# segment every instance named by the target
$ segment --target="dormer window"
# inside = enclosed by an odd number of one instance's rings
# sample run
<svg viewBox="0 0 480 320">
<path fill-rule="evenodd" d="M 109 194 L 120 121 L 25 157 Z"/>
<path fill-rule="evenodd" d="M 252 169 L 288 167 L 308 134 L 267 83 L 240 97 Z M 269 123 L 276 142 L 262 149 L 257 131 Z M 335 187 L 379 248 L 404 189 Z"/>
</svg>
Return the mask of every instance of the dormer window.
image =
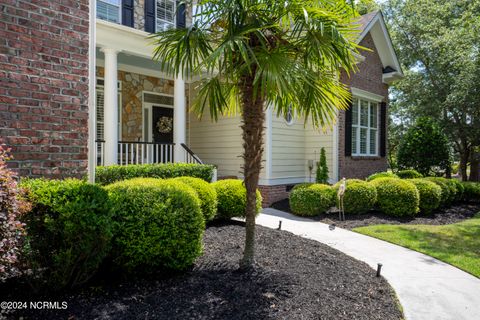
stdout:
<svg viewBox="0 0 480 320">
<path fill-rule="evenodd" d="M 176 0 L 156 0 L 156 32 L 164 31 L 175 27 L 176 23 Z"/>
<path fill-rule="evenodd" d="M 121 23 L 121 0 L 97 0 L 97 18 L 111 22 L 117 23 Z"/>
</svg>

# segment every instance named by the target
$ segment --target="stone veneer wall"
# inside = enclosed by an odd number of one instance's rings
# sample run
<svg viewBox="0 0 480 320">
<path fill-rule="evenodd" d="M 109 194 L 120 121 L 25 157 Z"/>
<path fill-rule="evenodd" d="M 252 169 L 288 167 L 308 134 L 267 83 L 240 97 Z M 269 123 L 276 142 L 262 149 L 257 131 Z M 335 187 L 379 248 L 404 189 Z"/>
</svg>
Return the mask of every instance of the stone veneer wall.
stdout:
<svg viewBox="0 0 480 320">
<path fill-rule="evenodd" d="M 145 9 L 144 4 L 145 0 L 134 0 L 134 27 L 135 29 L 144 30 L 145 28 Z"/>
<path fill-rule="evenodd" d="M 84 177 L 87 171 L 88 113 L 88 96 L 89 68 L 88 64 L 89 46 L 89 0 L 58 0 L 54 1 L 36 0 L 1 0 L 0 5 L 0 143 L 12 147 L 15 159 L 8 164 L 22 176 L 60 178 L 69 176 Z"/>
<path fill-rule="evenodd" d="M 122 83 L 121 87 L 122 93 L 122 135 L 121 140 L 128 141 L 137 141 L 142 139 L 142 134 L 143 120 L 142 115 L 143 99 L 142 95 L 143 91 L 172 95 L 174 94 L 174 81 L 165 79 L 157 78 L 139 74 L 122 71 L 118 70 L 118 80 Z M 97 77 L 104 77 L 104 68 L 100 67 L 97 67 Z"/>
</svg>

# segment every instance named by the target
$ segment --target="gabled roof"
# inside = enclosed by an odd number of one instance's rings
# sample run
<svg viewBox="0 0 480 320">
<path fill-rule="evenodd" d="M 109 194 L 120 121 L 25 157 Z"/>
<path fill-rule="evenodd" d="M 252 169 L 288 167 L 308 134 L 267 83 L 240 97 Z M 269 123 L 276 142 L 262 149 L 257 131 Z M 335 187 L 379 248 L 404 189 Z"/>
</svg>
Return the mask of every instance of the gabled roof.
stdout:
<svg viewBox="0 0 480 320">
<path fill-rule="evenodd" d="M 360 35 L 357 41 L 359 44 L 369 32 L 370 33 L 374 42 L 378 54 L 382 62 L 384 73 L 384 82 L 389 83 L 395 80 L 403 77 L 403 72 L 397 56 L 393 47 L 393 45 L 381 11 L 375 11 L 364 15 L 359 18 L 358 23 L 360 30 Z"/>
</svg>

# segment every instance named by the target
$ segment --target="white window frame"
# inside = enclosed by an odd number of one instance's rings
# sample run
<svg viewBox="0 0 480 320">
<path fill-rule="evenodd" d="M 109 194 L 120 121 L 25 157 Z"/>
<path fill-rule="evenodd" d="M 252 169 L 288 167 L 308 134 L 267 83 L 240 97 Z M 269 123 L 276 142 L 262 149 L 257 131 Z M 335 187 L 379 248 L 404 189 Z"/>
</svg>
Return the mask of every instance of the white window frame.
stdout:
<svg viewBox="0 0 480 320">
<path fill-rule="evenodd" d="M 352 117 L 352 138 L 353 140 L 353 130 L 356 130 L 355 141 L 352 140 L 352 146 L 354 142 L 356 147 L 356 152 L 352 152 L 352 156 L 361 157 L 375 157 L 379 155 L 380 131 L 380 102 L 371 100 L 361 97 L 357 96 L 353 96 L 353 101 L 357 101 L 357 105 L 352 105 L 352 116 L 353 118 L 353 108 L 356 108 L 357 112 L 357 124 L 354 123 Z M 367 117 L 368 121 L 368 125 L 366 126 L 361 125 L 361 105 L 362 101 L 368 103 L 368 112 Z M 366 146 L 366 153 L 360 153 L 361 140 L 360 135 L 361 129 L 367 129 Z M 376 104 L 376 127 L 371 127 L 371 120 L 372 104 Z M 374 129 L 376 132 L 376 143 L 374 153 L 370 149 L 371 145 L 370 142 L 371 134 Z"/>
<path fill-rule="evenodd" d="M 155 106 L 169 108 L 174 108 L 174 105 L 171 105 L 156 103 L 145 102 L 145 94 L 149 94 L 153 95 L 170 97 L 174 97 L 174 95 L 167 94 L 149 91 L 142 91 L 142 102 L 143 106 L 142 111 L 142 135 L 143 141 L 148 142 L 152 142 L 153 138 L 152 134 L 153 130 L 152 125 L 152 107 Z M 145 132 L 145 112 L 148 112 L 147 132 Z"/>
<path fill-rule="evenodd" d="M 122 140 L 122 110 L 123 110 L 122 105 L 122 85 L 121 81 L 117 81 L 118 95 L 118 135 L 117 139 L 120 141 Z M 98 77 L 97 76 L 96 81 L 97 81 L 95 89 L 95 103 L 97 100 L 97 96 L 98 92 L 103 92 L 104 94 L 104 85 L 98 84 L 99 80 L 104 81 L 104 78 Z M 97 128 L 95 131 L 95 139 L 98 140 L 104 140 L 104 137 L 101 138 L 97 136 Z M 98 117 L 96 120 L 96 124 L 100 123 L 104 124 L 105 120 L 103 117 L 103 121 L 99 121 Z M 97 109 L 97 106 L 94 107 Z"/>
<path fill-rule="evenodd" d="M 97 17 L 98 18 L 100 19 L 108 22 L 122 24 L 122 0 L 118 0 L 118 8 L 119 16 L 118 22 L 115 22 L 107 20 Z M 97 2 L 101 2 L 106 3 L 113 6 L 117 6 L 117 5 L 116 5 L 104 0 L 97 0 Z"/>
<path fill-rule="evenodd" d="M 155 32 L 163 31 L 165 30 L 158 30 L 158 21 L 160 21 L 167 24 L 171 24 L 174 29 L 176 26 L 176 22 L 177 14 L 176 9 L 177 11 L 177 2 L 176 0 L 172 0 L 173 4 L 173 22 L 162 19 L 158 17 L 158 2 L 163 0 L 155 0 Z"/>
</svg>

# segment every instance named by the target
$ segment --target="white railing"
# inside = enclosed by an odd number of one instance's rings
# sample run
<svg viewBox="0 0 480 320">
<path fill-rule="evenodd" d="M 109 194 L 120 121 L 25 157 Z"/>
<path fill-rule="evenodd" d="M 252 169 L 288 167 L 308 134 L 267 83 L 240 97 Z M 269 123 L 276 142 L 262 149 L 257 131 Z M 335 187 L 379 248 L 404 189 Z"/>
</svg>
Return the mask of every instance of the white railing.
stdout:
<svg viewBox="0 0 480 320">
<path fill-rule="evenodd" d="M 117 163 L 121 165 L 136 164 L 142 164 L 163 163 L 174 162 L 174 144 L 163 144 L 147 142 L 140 142 L 118 141 L 118 156 Z M 104 165 L 104 151 L 105 153 L 104 144 L 105 142 L 101 140 L 97 140 L 97 165 Z"/>
</svg>

